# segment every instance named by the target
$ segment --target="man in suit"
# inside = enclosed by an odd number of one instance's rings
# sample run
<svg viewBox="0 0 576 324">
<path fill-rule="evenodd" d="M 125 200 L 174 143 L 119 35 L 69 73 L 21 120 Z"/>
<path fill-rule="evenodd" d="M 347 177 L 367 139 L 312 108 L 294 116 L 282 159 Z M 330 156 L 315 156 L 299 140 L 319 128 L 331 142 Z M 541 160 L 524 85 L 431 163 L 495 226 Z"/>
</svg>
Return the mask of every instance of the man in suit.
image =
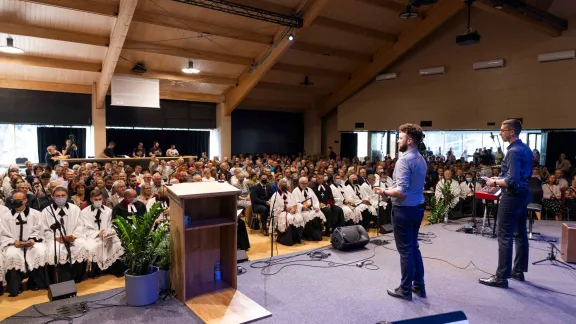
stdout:
<svg viewBox="0 0 576 324">
<path fill-rule="evenodd" d="M 266 226 L 267 219 L 270 212 L 270 199 L 274 193 L 272 186 L 268 184 L 268 176 L 264 173 L 260 173 L 260 182 L 254 186 L 252 188 L 250 195 L 251 201 L 253 208 L 253 213 L 256 213 L 260 215 L 261 223 L 261 229 L 265 236 L 269 236 L 268 229 Z"/>
<path fill-rule="evenodd" d="M 136 191 L 132 189 L 127 189 L 124 193 L 124 197 L 112 210 L 112 219 L 116 218 L 118 215 L 128 220 L 128 216 L 136 216 L 137 218 L 143 216 L 147 212 L 146 205 L 138 200 Z"/>
<path fill-rule="evenodd" d="M 320 176 L 317 178 L 317 182 L 313 189 L 314 192 L 320 202 L 320 209 L 326 218 L 326 229 L 324 235 L 330 237 L 335 228 L 344 226 L 345 221 L 344 217 L 344 213 L 342 208 L 335 205 L 335 201 L 333 196 L 332 191 L 329 185 L 324 183 L 324 177 Z"/>
</svg>

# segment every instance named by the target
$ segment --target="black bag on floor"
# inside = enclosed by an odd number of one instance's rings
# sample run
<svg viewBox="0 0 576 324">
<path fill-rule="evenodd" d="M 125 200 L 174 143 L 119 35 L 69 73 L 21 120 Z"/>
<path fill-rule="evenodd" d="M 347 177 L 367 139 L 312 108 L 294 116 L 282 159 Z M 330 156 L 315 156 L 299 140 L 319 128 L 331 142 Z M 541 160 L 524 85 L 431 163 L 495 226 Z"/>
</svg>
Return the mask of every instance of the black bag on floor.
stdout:
<svg viewBox="0 0 576 324">
<path fill-rule="evenodd" d="M 250 228 L 253 230 L 259 230 L 260 228 L 260 221 L 258 217 L 256 217 L 256 214 L 253 214 L 251 219 Z"/>
</svg>

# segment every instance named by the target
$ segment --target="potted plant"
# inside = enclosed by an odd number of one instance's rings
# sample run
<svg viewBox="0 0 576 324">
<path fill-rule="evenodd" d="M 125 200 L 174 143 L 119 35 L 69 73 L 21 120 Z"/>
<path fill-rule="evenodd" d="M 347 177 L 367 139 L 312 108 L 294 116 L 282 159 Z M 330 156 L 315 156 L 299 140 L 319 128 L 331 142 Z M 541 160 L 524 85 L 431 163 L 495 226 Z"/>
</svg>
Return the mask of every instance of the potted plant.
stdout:
<svg viewBox="0 0 576 324">
<path fill-rule="evenodd" d="M 432 198 L 432 208 L 431 212 L 428 216 L 428 220 L 430 224 L 436 224 L 444 221 L 447 215 L 454 206 L 454 197 L 451 191 L 450 184 L 446 182 L 441 189 L 442 196 L 440 199 Z"/>
<path fill-rule="evenodd" d="M 155 203 L 147 213 L 140 217 L 129 216 L 128 220 L 121 217 L 116 217 L 113 221 L 114 228 L 122 242 L 124 249 L 124 253 L 122 259 L 127 268 L 125 275 L 125 279 L 126 301 L 128 305 L 135 306 L 142 306 L 151 304 L 157 301 L 159 289 L 158 282 L 158 272 L 155 266 L 158 258 L 158 247 L 167 233 L 167 230 L 153 230 L 154 223 L 163 210 L 159 203 Z"/>
<path fill-rule="evenodd" d="M 170 288 L 169 278 L 170 262 L 171 262 L 170 255 L 170 243 L 171 239 L 167 223 L 161 223 L 155 231 L 166 231 L 166 232 L 157 248 L 157 253 L 158 257 L 155 265 L 158 269 L 159 289 L 163 291 Z"/>
</svg>

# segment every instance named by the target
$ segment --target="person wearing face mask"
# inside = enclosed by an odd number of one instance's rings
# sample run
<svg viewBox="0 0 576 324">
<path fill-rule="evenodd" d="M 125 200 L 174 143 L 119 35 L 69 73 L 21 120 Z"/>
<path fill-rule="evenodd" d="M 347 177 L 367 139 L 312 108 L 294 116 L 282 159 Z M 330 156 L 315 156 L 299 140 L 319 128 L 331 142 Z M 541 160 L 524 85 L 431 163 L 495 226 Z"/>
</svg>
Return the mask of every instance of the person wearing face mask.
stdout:
<svg viewBox="0 0 576 324">
<path fill-rule="evenodd" d="M 143 216 L 146 212 L 146 205 L 137 199 L 138 197 L 136 191 L 132 189 L 127 189 L 124 193 L 123 198 L 112 210 L 112 220 L 118 216 L 122 217 L 130 222 L 132 221 L 127 217 L 132 216 L 139 217 Z"/>
<path fill-rule="evenodd" d="M 266 225 L 267 220 L 270 213 L 270 200 L 274 192 L 272 186 L 268 184 L 268 175 L 263 172 L 260 175 L 260 181 L 257 185 L 253 186 L 250 193 L 250 197 L 253 208 L 253 213 L 260 215 L 260 228 L 262 232 L 265 236 L 269 235 Z"/>
<path fill-rule="evenodd" d="M 120 239 L 117 236 L 112 224 L 112 210 L 103 204 L 103 197 L 102 192 L 98 189 L 94 189 L 90 195 L 90 199 L 91 205 L 81 211 L 81 217 L 85 227 L 85 232 L 86 240 L 85 245 L 89 255 L 88 261 L 90 265 L 90 273 L 92 278 L 99 276 L 101 272 L 111 268 L 120 271 L 112 271 L 119 277 L 122 273 L 123 267 L 120 258 L 124 252 Z"/>
<path fill-rule="evenodd" d="M 335 228 L 344 226 L 344 213 L 342 209 L 335 204 L 335 200 L 332 194 L 332 191 L 328 184 L 323 180 L 329 177 L 318 177 L 316 186 L 313 189 L 314 192 L 320 203 L 320 208 L 321 212 L 325 215 L 326 219 L 326 225 L 324 235 L 330 237 L 332 234 Z"/>
<path fill-rule="evenodd" d="M 330 186 L 335 203 L 336 206 L 340 207 L 343 211 L 345 224 L 350 224 L 357 223 L 361 220 L 361 216 L 358 220 L 355 219 L 357 215 L 354 211 L 355 206 L 352 206 L 350 200 L 345 199 L 345 186 L 343 185 L 343 181 L 340 175 L 334 175 L 334 182 Z"/>
<path fill-rule="evenodd" d="M 473 209 L 474 193 L 479 192 L 482 188 L 481 184 L 477 181 L 473 181 L 473 176 L 471 172 L 467 172 L 465 175 L 465 181 L 460 184 L 460 198 L 462 202 L 463 206 L 469 206 L 468 208 L 471 214 Z M 484 202 L 480 199 L 476 199 L 476 213 L 475 217 L 479 218 L 483 218 L 484 208 Z"/>
<path fill-rule="evenodd" d="M 354 220 L 356 221 L 355 224 L 360 223 L 367 229 L 369 225 L 371 214 L 372 214 L 370 208 L 371 204 L 366 195 L 361 188 L 358 182 L 358 176 L 354 174 L 350 175 L 348 182 L 350 183 L 345 187 L 345 197 L 349 202 L 350 206 L 353 206 L 355 214 Z"/>
<path fill-rule="evenodd" d="M 293 193 L 289 193 L 287 184 L 285 180 L 281 179 L 279 182 L 279 189 L 270 200 L 273 204 L 272 211 L 274 213 L 275 227 L 278 232 L 277 242 L 284 245 L 291 246 L 296 243 L 301 243 L 305 223 L 302 215 L 299 211 L 299 205 Z"/>
<path fill-rule="evenodd" d="M 84 226 L 80 214 L 80 208 L 73 204 L 68 202 L 68 192 L 66 188 L 59 186 L 53 190 L 52 195 L 54 203 L 45 208 L 42 212 L 42 219 L 43 239 L 46 245 L 46 260 L 50 266 L 57 266 L 58 276 L 58 282 L 73 280 L 77 283 L 81 282 L 86 268 L 86 261 L 88 258 L 88 253 L 84 246 L 85 240 Z M 51 228 L 56 221 L 60 224 L 61 232 L 56 229 L 56 244 L 57 248 L 54 252 L 54 233 Z M 56 252 L 58 264 L 54 265 L 54 256 Z M 50 282 L 55 283 L 57 279 L 51 277 Z M 68 252 L 66 245 L 70 246 L 70 256 Z M 47 272 L 52 275 L 53 271 L 50 270 Z"/>
<path fill-rule="evenodd" d="M 299 187 L 295 188 L 292 193 L 298 204 L 298 212 L 302 215 L 305 225 L 303 235 L 303 239 L 313 241 L 318 241 L 322 240 L 322 224 L 326 221 L 326 217 L 320 210 L 320 203 L 315 193 L 308 185 L 308 180 L 305 176 L 299 179 Z"/>
<path fill-rule="evenodd" d="M 45 260 L 46 246 L 42 243 L 41 222 L 41 218 L 42 214 L 38 211 L 27 207 L 27 198 L 25 194 L 17 191 L 13 196 L 12 209 L 3 208 L 0 212 L 0 249 L 4 251 L 2 265 L 5 266 L 6 276 L 6 284 L 9 297 L 16 297 L 23 279 L 28 276 L 28 288 L 34 290 L 47 288 L 48 283 L 45 274 Z M 3 279 L 4 271 L 0 270 Z M 2 262 L 2 257 L 0 257 L 0 262 Z"/>
</svg>

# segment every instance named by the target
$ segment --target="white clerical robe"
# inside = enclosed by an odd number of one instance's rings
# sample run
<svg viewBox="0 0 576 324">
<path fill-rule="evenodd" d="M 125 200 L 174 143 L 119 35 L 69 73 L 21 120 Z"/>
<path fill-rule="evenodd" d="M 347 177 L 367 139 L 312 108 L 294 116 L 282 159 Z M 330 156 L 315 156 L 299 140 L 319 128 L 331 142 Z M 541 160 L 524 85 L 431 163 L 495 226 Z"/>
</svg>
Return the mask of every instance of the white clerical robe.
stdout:
<svg viewBox="0 0 576 324">
<path fill-rule="evenodd" d="M 73 204 L 66 203 L 63 207 L 59 207 L 55 204 L 50 205 L 43 209 L 42 214 L 42 227 L 44 239 L 46 247 L 47 264 L 54 265 L 54 233 L 50 227 L 55 223 L 52 213 L 57 217 L 58 222 L 62 224 L 63 219 L 62 231 L 64 235 L 73 235 L 77 239 L 72 243 L 70 243 L 71 259 L 72 263 L 78 263 L 83 262 L 89 259 L 89 255 L 88 251 L 85 247 L 85 228 L 80 215 L 81 209 Z M 58 262 L 62 264 L 68 263 L 68 254 L 64 243 L 56 242 Z M 56 235 L 58 238 L 61 234 L 57 229 Z"/>
<path fill-rule="evenodd" d="M 164 211 L 158 216 L 157 220 L 164 221 L 169 220 L 169 209 L 168 202 L 166 201 L 159 200 L 157 196 L 151 198 L 145 203 L 147 212 L 149 212 L 153 205 L 158 202 L 160 206 Z"/>
<path fill-rule="evenodd" d="M 282 192 L 278 191 L 271 197 L 270 201 L 273 206 L 272 208 L 275 219 L 275 224 L 280 232 L 285 232 L 289 225 L 292 225 L 296 227 L 303 227 L 305 224 L 302 214 L 298 210 L 298 204 L 292 193 L 288 192 Z M 292 213 L 294 206 L 296 206 L 296 212 Z"/>
<path fill-rule="evenodd" d="M 373 185 L 372 187 L 368 182 L 364 182 L 360 187 L 361 193 L 361 195 L 365 200 L 369 200 L 372 206 L 368 206 L 371 214 L 375 216 L 377 215 L 377 210 L 379 205 L 383 207 L 387 206 L 386 205 L 386 202 L 380 199 L 380 195 L 374 193 Z"/>
<path fill-rule="evenodd" d="M 343 202 L 347 199 L 345 199 L 344 194 L 345 187 L 341 185 L 331 184 L 330 188 L 334 197 L 335 205 L 343 209 L 345 221 L 354 220 L 354 212 L 352 208 L 348 205 Z"/>
<path fill-rule="evenodd" d="M 81 213 L 82 221 L 85 227 L 85 234 L 86 238 L 85 247 L 89 254 L 88 262 L 95 262 L 102 271 L 111 266 L 124 252 L 121 242 L 116 233 L 112 225 L 112 219 L 111 215 L 112 211 L 108 206 L 102 206 L 97 209 L 92 206 L 87 206 Z M 103 233 L 102 238 L 98 237 L 101 230 Z"/>
<path fill-rule="evenodd" d="M 448 180 L 449 184 L 450 182 L 450 188 L 451 192 L 454 197 L 451 202 L 450 207 L 454 207 L 459 201 L 461 193 L 461 191 L 459 183 L 455 180 Z M 444 187 L 446 180 L 444 179 L 440 179 L 442 180 L 439 180 L 436 186 L 435 193 L 435 198 L 438 200 L 442 198 L 443 198 L 442 192 L 442 188 Z"/>
<path fill-rule="evenodd" d="M 469 183 L 465 181 L 459 184 L 460 190 L 460 198 L 462 199 L 466 199 L 470 194 L 470 197 L 473 193 L 474 188 L 475 186 L 475 191 L 478 192 L 482 189 L 482 186 L 477 182 L 476 182 L 474 187 L 471 181 L 470 183 Z"/>
<path fill-rule="evenodd" d="M 312 189 L 307 187 L 303 191 L 299 186 L 292 191 L 292 193 L 298 204 L 298 211 L 301 213 L 305 223 L 310 221 L 317 217 L 321 219 L 325 222 L 326 220 L 325 216 L 320 210 L 320 203 L 316 195 Z M 304 204 L 307 200 L 308 205 L 309 203 L 307 212 L 303 210 Z"/>
<path fill-rule="evenodd" d="M 361 213 L 369 207 L 361 202 L 362 200 L 358 184 L 354 186 L 350 185 L 344 186 L 344 195 L 345 199 L 351 202 L 351 208 L 353 209 L 354 215 L 353 221 L 356 225 L 361 222 L 363 218 Z"/>
<path fill-rule="evenodd" d="M 42 240 L 41 225 L 41 212 L 27 207 L 24 211 L 19 212 L 5 208 L 0 213 L 0 248 L 3 261 L 3 272 L 14 269 L 26 273 L 28 271 L 34 270 L 45 265 L 46 255 L 45 245 L 37 240 Z M 15 241 L 27 241 L 31 239 L 37 242 L 32 246 L 24 248 L 16 248 L 14 245 Z M 0 281 L 4 278 L 3 276 Z"/>
</svg>

